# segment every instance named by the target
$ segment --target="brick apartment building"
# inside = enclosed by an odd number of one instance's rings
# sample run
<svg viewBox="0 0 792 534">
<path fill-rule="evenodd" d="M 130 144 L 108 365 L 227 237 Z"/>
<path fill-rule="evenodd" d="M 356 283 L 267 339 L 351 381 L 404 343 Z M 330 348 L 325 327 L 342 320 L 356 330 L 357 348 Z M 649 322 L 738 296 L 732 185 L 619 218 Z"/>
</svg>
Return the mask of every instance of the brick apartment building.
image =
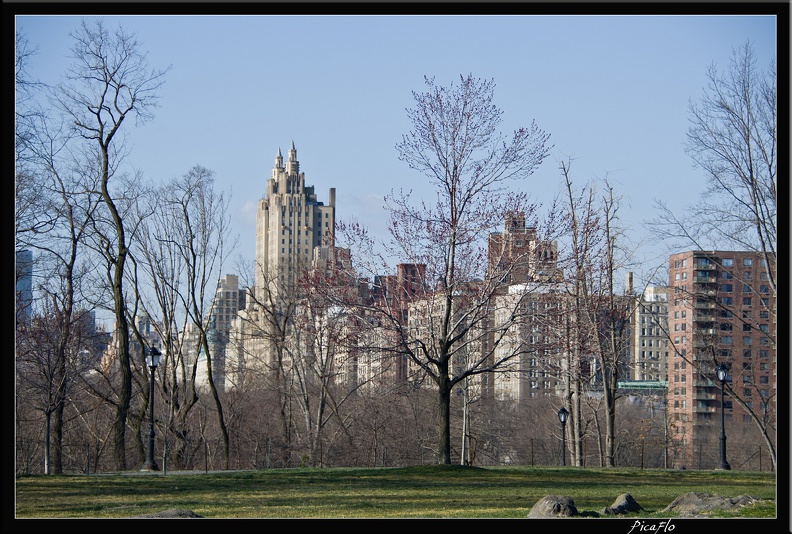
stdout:
<svg viewBox="0 0 792 534">
<path fill-rule="evenodd" d="M 720 385 L 715 370 L 717 365 L 723 363 L 729 368 L 724 401 L 726 431 L 740 423 L 751 424 L 750 410 L 764 420 L 771 421 L 775 411 L 775 297 L 768 280 L 768 267 L 762 255 L 754 252 L 719 251 L 689 251 L 671 255 L 669 259 L 668 322 L 669 349 L 668 364 L 668 416 L 674 467 L 713 468 L 712 451 L 717 455 L 720 426 Z M 745 402 L 744 409 L 736 399 Z M 701 452 L 710 451 L 709 457 Z"/>
</svg>

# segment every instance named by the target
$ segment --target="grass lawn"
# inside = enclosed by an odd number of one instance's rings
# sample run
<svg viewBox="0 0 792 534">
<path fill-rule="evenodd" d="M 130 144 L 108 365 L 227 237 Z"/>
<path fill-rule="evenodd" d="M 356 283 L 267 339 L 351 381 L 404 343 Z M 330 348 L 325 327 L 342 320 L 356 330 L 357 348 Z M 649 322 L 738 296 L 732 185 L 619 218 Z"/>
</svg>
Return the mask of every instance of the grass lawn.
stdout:
<svg viewBox="0 0 792 534">
<path fill-rule="evenodd" d="M 525 518 L 534 504 L 546 495 L 563 495 L 572 498 L 581 516 L 594 517 L 623 493 L 630 493 L 645 511 L 631 516 L 650 519 L 675 516 L 661 511 L 677 497 L 688 492 L 712 493 L 726 497 L 748 495 L 768 501 L 736 512 L 719 512 L 712 517 L 776 518 L 776 474 L 767 472 L 672 470 L 602 469 L 595 468 L 418 466 L 405 468 L 372 468 L 288 469 L 199 473 L 132 473 L 83 476 L 25 476 L 16 479 L 16 519 L 47 518 L 125 518 L 172 509 L 190 510 L 206 518 L 307 518 L 386 518 L 507 519 Z"/>
</svg>

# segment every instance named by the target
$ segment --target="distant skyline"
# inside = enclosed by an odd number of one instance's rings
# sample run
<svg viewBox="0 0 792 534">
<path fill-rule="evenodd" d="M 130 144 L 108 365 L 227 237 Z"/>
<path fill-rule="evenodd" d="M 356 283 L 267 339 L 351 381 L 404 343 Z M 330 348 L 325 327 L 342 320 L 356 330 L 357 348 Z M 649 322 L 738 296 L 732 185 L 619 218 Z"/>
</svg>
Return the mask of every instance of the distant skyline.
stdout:
<svg viewBox="0 0 792 534">
<path fill-rule="evenodd" d="M 306 184 L 314 186 L 319 200 L 327 203 L 329 188 L 337 188 L 337 220 L 357 219 L 378 235 L 384 236 L 383 196 L 393 189 L 411 189 L 424 198 L 430 198 L 421 175 L 398 160 L 395 145 L 410 128 L 405 109 L 413 106 L 412 92 L 424 92 L 424 75 L 445 86 L 468 74 L 496 81 L 494 104 L 503 111 L 503 133 L 535 122 L 550 135 L 551 155 L 529 179 L 514 186 L 530 193 L 535 200 L 547 206 L 563 184 L 558 162 L 572 158 L 572 177 L 578 186 L 591 179 L 608 177 L 624 200 L 623 221 L 635 243 L 647 237 L 642 222 L 654 216 L 652 199 L 664 200 L 677 211 L 696 201 L 707 179 L 684 151 L 689 103 L 701 97 L 710 64 L 726 70 L 733 50 L 750 41 L 763 71 L 777 50 L 777 21 L 774 15 L 676 15 L 274 15 L 182 15 L 102 16 L 111 28 L 119 24 L 137 36 L 153 67 L 170 67 L 153 121 L 130 131 L 128 167 L 141 171 L 153 183 L 183 175 L 196 164 L 215 171 L 217 189 L 230 192 L 233 231 L 241 236 L 239 252 L 248 262 L 255 258 L 255 211 L 279 147 L 285 154 L 293 140 Z M 38 51 L 31 61 L 30 77 L 48 83 L 57 83 L 68 65 L 69 32 L 77 30 L 83 16 L 17 15 L 16 27 Z M 669 251 L 643 247 L 647 265 L 661 263 Z M 220 275 L 236 272 L 231 260 Z"/>
</svg>

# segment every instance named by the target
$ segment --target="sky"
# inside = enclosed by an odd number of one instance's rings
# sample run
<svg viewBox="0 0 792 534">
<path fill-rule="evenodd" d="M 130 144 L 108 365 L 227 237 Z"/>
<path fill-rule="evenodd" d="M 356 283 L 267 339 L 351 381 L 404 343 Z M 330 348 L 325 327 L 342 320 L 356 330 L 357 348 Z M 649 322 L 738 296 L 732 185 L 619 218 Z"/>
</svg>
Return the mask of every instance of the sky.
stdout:
<svg viewBox="0 0 792 534">
<path fill-rule="evenodd" d="M 393 189 L 412 189 L 420 198 L 431 198 L 422 175 L 397 158 L 396 144 L 410 129 L 406 109 L 414 105 L 412 93 L 425 91 L 424 77 L 434 77 L 437 84 L 448 85 L 466 74 L 495 81 L 494 104 L 503 111 L 502 131 L 507 134 L 534 121 L 550 135 L 551 154 L 519 188 L 546 207 L 563 186 L 559 162 L 572 159 L 572 176 L 577 185 L 606 176 L 623 198 L 622 219 L 633 242 L 646 242 L 639 251 L 646 265 L 664 262 L 669 252 L 649 243 L 645 223 L 655 216 L 653 200 L 663 200 L 675 211 L 695 202 L 707 181 L 684 150 L 690 103 L 701 97 L 710 64 L 725 70 L 733 50 L 750 40 L 763 70 L 776 53 L 776 17 L 772 15 L 682 15 L 585 14 L 481 15 L 183 15 L 101 16 L 107 24 L 135 33 L 152 67 L 170 67 L 154 119 L 131 132 L 129 163 L 155 183 L 184 175 L 196 164 L 214 171 L 218 189 L 229 193 L 233 232 L 241 237 L 237 254 L 250 261 L 255 255 L 255 214 L 278 149 L 285 155 L 293 141 L 307 185 L 314 185 L 320 202 L 329 202 L 329 188 L 336 188 L 336 218 L 342 220 L 357 219 L 375 235 L 386 236 L 383 197 Z M 69 64 L 70 33 L 78 27 L 84 15 L 17 15 L 16 27 L 38 51 L 31 62 L 31 78 L 56 84 Z"/>
</svg>

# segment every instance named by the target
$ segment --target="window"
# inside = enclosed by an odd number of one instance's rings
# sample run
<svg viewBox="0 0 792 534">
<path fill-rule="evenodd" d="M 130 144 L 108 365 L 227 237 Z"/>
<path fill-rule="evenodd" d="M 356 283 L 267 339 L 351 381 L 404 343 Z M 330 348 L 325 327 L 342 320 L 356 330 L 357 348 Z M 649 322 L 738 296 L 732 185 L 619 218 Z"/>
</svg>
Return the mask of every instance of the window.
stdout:
<svg viewBox="0 0 792 534">
<path fill-rule="evenodd" d="M 725 331 L 732 331 L 732 324 L 730 323 L 721 323 L 720 326 L 720 330 Z"/>
<path fill-rule="evenodd" d="M 743 323 L 742 328 L 743 331 L 746 332 L 750 332 L 752 328 L 750 324 L 747 323 Z"/>
<path fill-rule="evenodd" d="M 681 265 L 683 268 L 687 267 L 687 260 L 685 259 L 683 259 Z"/>
<path fill-rule="evenodd" d="M 761 274 L 760 272 L 760 280 L 766 281 L 767 279 L 768 281 L 768 275 L 766 272 L 762 272 Z"/>
<path fill-rule="evenodd" d="M 743 362 L 742 365 L 742 369 L 745 371 L 751 371 L 751 363 L 749 362 Z"/>
<path fill-rule="evenodd" d="M 751 349 L 745 349 L 743 352 L 743 358 L 746 359 L 751 359 L 752 355 L 752 353 Z"/>
<path fill-rule="evenodd" d="M 724 292 L 732 292 L 733 290 L 733 285 L 731 284 L 721 284 L 719 288 L 719 291 Z"/>
<path fill-rule="evenodd" d="M 746 266 L 751 266 L 752 264 L 752 259 L 750 258 L 745 258 L 743 261 L 743 265 Z"/>
<path fill-rule="evenodd" d="M 751 291 L 751 289 L 749 285 L 747 284 L 743 284 L 742 287 L 742 292 L 745 293 L 750 293 Z"/>
<path fill-rule="evenodd" d="M 768 357 L 768 350 L 760 350 L 759 353 L 759 357 L 763 359 Z"/>
<path fill-rule="evenodd" d="M 721 274 L 721 278 L 729 280 L 733 278 L 733 274 L 727 271 L 722 271 Z"/>
<path fill-rule="evenodd" d="M 764 333 L 769 333 L 769 325 L 765 324 L 760 324 L 759 327 L 760 331 Z"/>
<path fill-rule="evenodd" d="M 751 345 L 752 341 L 751 337 L 749 336 L 743 336 L 742 341 L 743 345 Z"/>
<path fill-rule="evenodd" d="M 745 306 L 751 306 L 752 304 L 752 299 L 749 297 L 744 297 L 742 300 L 742 304 Z"/>
<path fill-rule="evenodd" d="M 733 259 L 723 259 L 722 262 L 722 266 L 727 267 L 732 267 L 733 265 Z"/>
<path fill-rule="evenodd" d="M 731 306 L 733 302 L 731 297 L 721 297 L 720 300 L 723 305 Z"/>
<path fill-rule="evenodd" d="M 748 397 L 750 397 L 752 393 L 750 388 L 745 388 L 744 387 L 743 396 Z"/>
<path fill-rule="evenodd" d="M 731 344 L 732 342 L 732 337 L 730 336 L 721 336 L 720 341 L 723 344 Z"/>
<path fill-rule="evenodd" d="M 768 376 L 760 376 L 759 383 L 762 384 L 768 384 Z"/>
<path fill-rule="evenodd" d="M 674 264 L 674 268 L 678 269 L 679 267 L 680 269 L 681 262 L 678 260 L 676 260 Z"/>
<path fill-rule="evenodd" d="M 760 285 L 760 293 L 765 294 L 769 293 L 769 286 L 768 286 L 764 284 Z"/>
<path fill-rule="evenodd" d="M 760 319 L 768 319 L 769 315 L 767 310 L 763 310 L 759 312 Z"/>
</svg>

